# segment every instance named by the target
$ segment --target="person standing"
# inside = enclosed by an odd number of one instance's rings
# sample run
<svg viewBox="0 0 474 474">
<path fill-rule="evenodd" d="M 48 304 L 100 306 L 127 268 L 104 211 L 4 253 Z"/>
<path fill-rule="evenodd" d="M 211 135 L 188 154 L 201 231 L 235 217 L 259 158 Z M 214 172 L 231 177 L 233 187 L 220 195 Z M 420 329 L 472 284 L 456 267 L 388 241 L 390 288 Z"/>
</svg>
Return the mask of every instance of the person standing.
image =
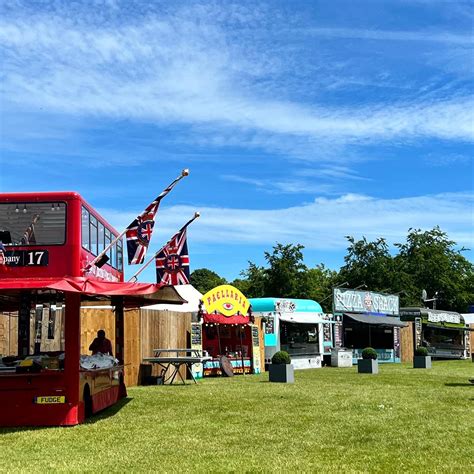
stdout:
<svg viewBox="0 0 474 474">
<path fill-rule="evenodd" d="M 89 347 L 89 349 L 92 353 L 94 355 L 98 353 L 113 355 L 112 346 L 111 341 L 105 337 L 105 331 L 101 329 L 97 333 L 97 337 L 93 341 Z"/>
</svg>

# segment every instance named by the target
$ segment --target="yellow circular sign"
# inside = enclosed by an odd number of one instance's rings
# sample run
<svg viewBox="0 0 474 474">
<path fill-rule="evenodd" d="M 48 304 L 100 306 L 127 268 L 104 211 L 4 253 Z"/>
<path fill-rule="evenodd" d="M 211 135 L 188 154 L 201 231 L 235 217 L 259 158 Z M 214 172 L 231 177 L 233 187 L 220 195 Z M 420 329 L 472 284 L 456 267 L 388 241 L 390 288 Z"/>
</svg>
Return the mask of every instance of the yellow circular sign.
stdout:
<svg viewBox="0 0 474 474">
<path fill-rule="evenodd" d="M 206 293 L 203 297 L 202 300 L 208 314 L 216 312 L 228 317 L 240 314 L 246 317 L 250 304 L 250 303 L 240 290 L 230 285 L 221 285 Z"/>
</svg>

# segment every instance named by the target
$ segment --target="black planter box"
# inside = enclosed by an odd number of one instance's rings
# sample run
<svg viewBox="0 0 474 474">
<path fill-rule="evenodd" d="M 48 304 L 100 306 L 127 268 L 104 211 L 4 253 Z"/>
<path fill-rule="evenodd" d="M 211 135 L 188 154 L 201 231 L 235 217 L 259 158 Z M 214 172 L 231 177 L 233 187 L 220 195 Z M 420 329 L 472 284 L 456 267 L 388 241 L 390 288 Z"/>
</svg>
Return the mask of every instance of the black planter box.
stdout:
<svg viewBox="0 0 474 474">
<path fill-rule="evenodd" d="M 293 365 L 289 364 L 283 364 L 279 365 L 271 364 L 269 366 L 269 382 L 290 383 L 294 383 L 294 369 Z"/>
<path fill-rule="evenodd" d="M 373 359 L 358 359 L 358 373 L 378 374 L 378 361 Z"/>
<path fill-rule="evenodd" d="M 419 368 L 428 369 L 432 368 L 431 360 L 431 356 L 419 356 L 415 355 L 414 358 L 414 362 L 413 367 L 415 368 Z"/>
</svg>

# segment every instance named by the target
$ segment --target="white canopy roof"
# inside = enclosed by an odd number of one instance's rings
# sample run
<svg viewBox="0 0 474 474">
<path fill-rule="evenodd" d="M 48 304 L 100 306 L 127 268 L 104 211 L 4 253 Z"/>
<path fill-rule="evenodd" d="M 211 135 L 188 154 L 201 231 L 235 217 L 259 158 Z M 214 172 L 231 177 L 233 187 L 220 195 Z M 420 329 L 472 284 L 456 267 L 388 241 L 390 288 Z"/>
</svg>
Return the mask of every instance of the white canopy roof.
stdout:
<svg viewBox="0 0 474 474">
<path fill-rule="evenodd" d="M 189 284 L 190 285 L 178 285 L 174 286 L 175 289 L 181 297 L 188 302 L 181 305 L 177 304 L 158 304 L 142 307 L 146 309 L 165 311 L 188 312 L 197 312 L 199 308 L 199 302 L 203 295 L 199 291 Z"/>
<path fill-rule="evenodd" d="M 296 313 L 288 312 L 280 312 L 276 314 L 278 314 L 281 321 L 296 323 L 312 324 L 323 323 L 333 323 L 334 321 L 323 319 L 324 314 L 320 313 L 312 312 L 294 312 Z"/>
<path fill-rule="evenodd" d="M 474 324 L 474 313 L 468 313 L 466 314 L 461 314 L 462 318 L 463 317 L 466 324 Z"/>
</svg>

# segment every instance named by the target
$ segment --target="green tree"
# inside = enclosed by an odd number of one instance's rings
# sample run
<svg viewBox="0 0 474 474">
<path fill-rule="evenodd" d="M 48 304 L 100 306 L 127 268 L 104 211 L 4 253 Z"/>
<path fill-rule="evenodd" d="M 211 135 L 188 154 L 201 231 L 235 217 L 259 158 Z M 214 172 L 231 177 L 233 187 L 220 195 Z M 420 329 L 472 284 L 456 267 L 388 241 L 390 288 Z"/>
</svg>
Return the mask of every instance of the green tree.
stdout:
<svg viewBox="0 0 474 474">
<path fill-rule="evenodd" d="M 394 264 L 394 260 L 389 251 L 389 248 L 384 238 L 379 238 L 374 241 L 369 241 L 364 237 L 360 240 L 356 241 L 351 235 L 346 237 L 350 244 L 347 250 L 348 254 L 344 257 L 345 265 L 340 269 L 338 281 L 340 283 L 347 282 L 347 286 L 353 288 L 364 285 L 372 291 L 383 291 L 390 292 L 401 291 L 399 289 L 401 278 Z"/>
<path fill-rule="evenodd" d="M 266 296 L 266 283 L 267 279 L 266 270 L 262 267 L 260 267 L 249 261 L 248 269 L 241 272 L 242 279 L 236 279 L 232 284 L 242 292 L 247 298 L 257 298 Z"/>
<path fill-rule="evenodd" d="M 205 268 L 197 269 L 192 272 L 190 276 L 190 283 L 199 291 L 204 294 L 213 288 L 220 285 L 228 283 L 227 281 L 216 273 L 215 272 Z"/>
<path fill-rule="evenodd" d="M 457 244 L 448 238 L 447 234 L 437 226 L 430 230 L 410 229 L 405 243 L 394 244 L 400 250 L 394 261 L 405 276 L 404 287 L 406 294 L 402 300 L 405 305 L 419 305 L 421 301 L 421 293 L 424 288 L 430 298 L 437 294 L 436 308 L 465 312 L 469 303 L 474 302 L 474 265 L 461 254 L 465 249 L 456 250 Z"/>
<path fill-rule="evenodd" d="M 303 256 L 302 251 L 305 246 L 298 244 L 295 245 L 291 244 L 285 245 L 278 243 L 273 248 L 273 253 L 265 252 L 265 258 L 270 267 L 265 270 L 267 278 L 265 284 L 265 294 L 273 296 L 282 296 L 290 298 L 305 298 L 305 276 L 307 269 L 303 261 Z"/>
<path fill-rule="evenodd" d="M 313 268 L 308 269 L 305 274 L 304 297 L 319 302 L 325 312 L 332 312 L 332 289 L 337 284 L 338 278 L 338 272 L 330 269 L 326 268 L 324 264 L 320 264 Z"/>
</svg>

